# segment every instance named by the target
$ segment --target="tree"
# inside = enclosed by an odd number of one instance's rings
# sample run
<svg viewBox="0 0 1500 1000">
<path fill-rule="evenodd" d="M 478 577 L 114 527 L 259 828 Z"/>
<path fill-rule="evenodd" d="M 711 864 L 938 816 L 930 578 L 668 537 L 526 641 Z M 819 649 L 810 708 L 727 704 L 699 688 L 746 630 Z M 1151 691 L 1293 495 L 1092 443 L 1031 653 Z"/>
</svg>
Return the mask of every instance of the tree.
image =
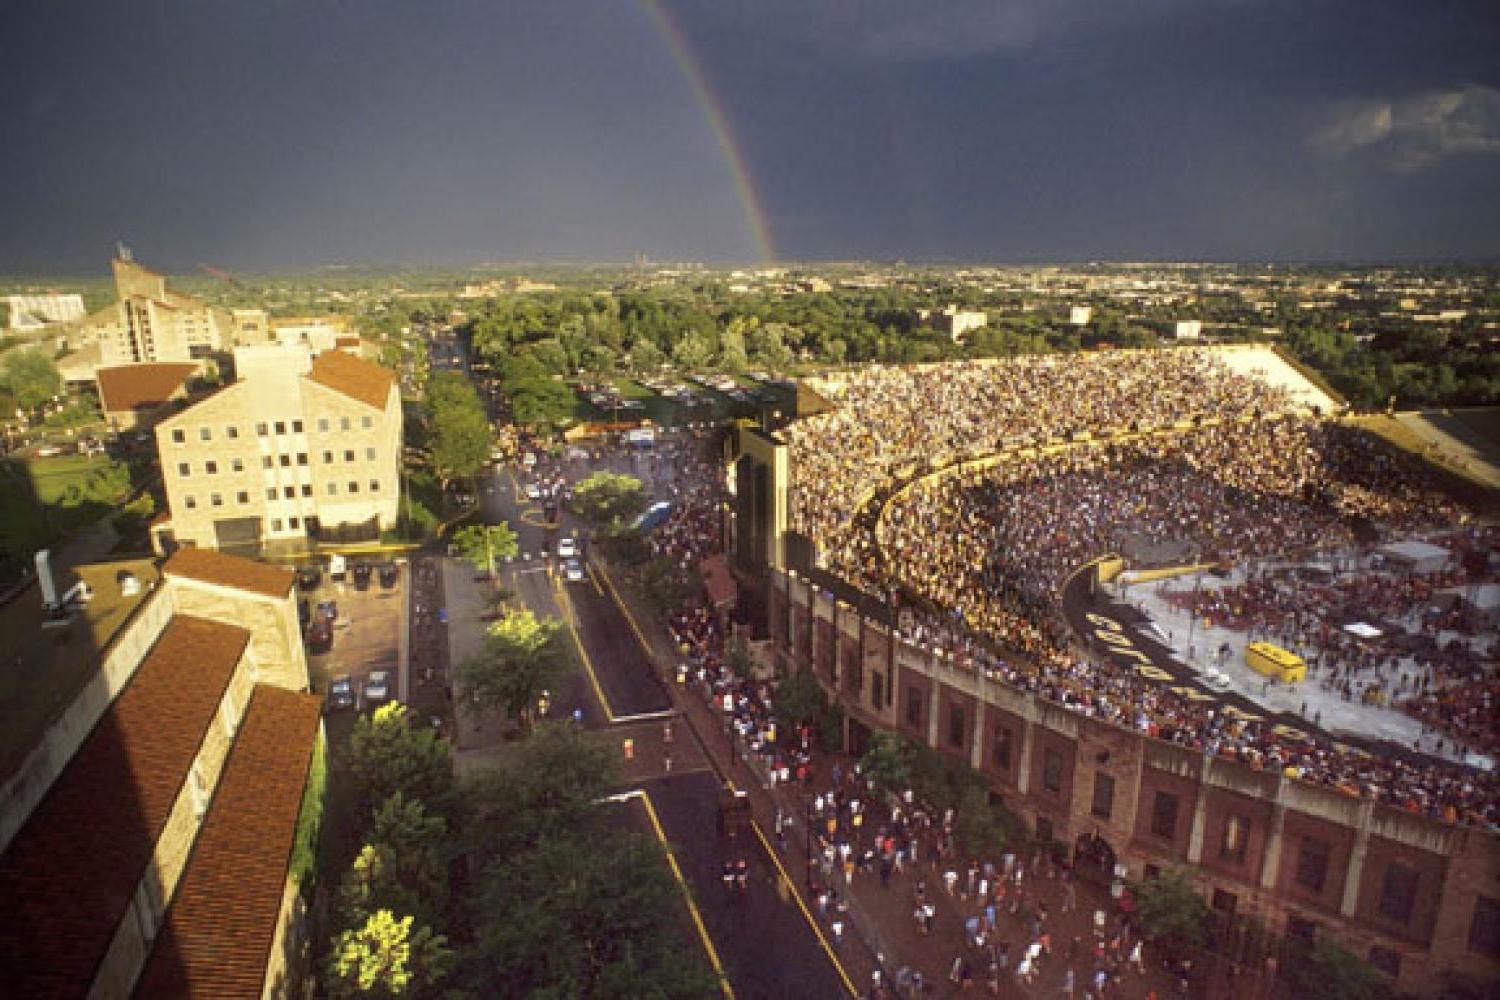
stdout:
<svg viewBox="0 0 1500 1000">
<path fill-rule="evenodd" d="M 397 997 L 423 993 L 430 990 L 440 982 L 452 964 L 452 954 L 447 945 L 447 939 L 422 926 L 413 931 L 414 920 L 411 916 L 397 917 L 388 909 L 371 913 L 361 926 L 342 931 L 334 946 L 326 984 L 333 997 Z"/>
<path fill-rule="evenodd" d="M 606 837 L 593 826 L 565 831 L 540 841 L 534 848 L 500 860 L 486 872 L 475 953 L 463 984 L 478 995 L 613 998 L 699 998 L 716 993 L 717 982 L 696 948 L 684 948 L 679 930 L 662 916 L 680 905 L 676 887 L 667 872 L 659 846 L 639 834 L 612 832 Z"/>
<path fill-rule="evenodd" d="M 496 561 L 514 557 L 518 551 L 518 540 L 516 534 L 506 522 L 493 525 L 470 525 L 456 532 L 452 539 L 459 556 L 476 568 L 494 574 Z"/>
<path fill-rule="evenodd" d="M 482 412 L 465 409 L 446 409 L 433 412 L 433 432 L 431 442 L 431 460 L 433 469 L 439 476 L 444 486 L 455 480 L 471 477 L 481 470 L 489 456 L 492 436 L 488 422 Z"/>
<path fill-rule="evenodd" d="M 567 662 L 560 619 L 539 619 L 529 608 L 510 611 L 489 628 L 481 651 L 460 663 L 459 678 L 463 694 L 481 709 L 501 708 L 523 726 L 529 726 L 542 693 L 557 688 Z"/>
<path fill-rule="evenodd" d="M 1172 955 L 1202 944 L 1207 908 L 1201 896 L 1195 891 L 1188 876 L 1179 869 L 1169 869 L 1137 890 L 1138 918 L 1145 937 L 1163 947 Z"/>
<path fill-rule="evenodd" d="M 712 338 L 705 332 L 698 330 L 689 330 L 673 345 L 672 354 L 674 361 L 681 367 L 690 371 L 703 368 L 714 355 L 714 344 Z"/>
<path fill-rule="evenodd" d="M 913 770 L 913 756 L 911 744 L 906 738 L 888 732 L 878 731 L 873 734 L 869 747 L 860 762 L 862 771 L 877 789 L 890 793 L 898 793 L 909 787 Z"/>
<path fill-rule="evenodd" d="M 1317 942 L 1305 956 L 1289 962 L 1288 978 L 1299 996 L 1315 996 L 1329 1000 L 1383 1000 L 1391 995 L 1391 990 L 1380 972 L 1357 955 L 1333 941 L 1322 939 Z"/>
<path fill-rule="evenodd" d="M 0 383 L 15 400 L 20 408 L 30 412 L 59 393 L 62 387 L 61 375 L 52 359 L 41 349 L 18 349 L 7 354 L 0 362 Z"/>
<path fill-rule="evenodd" d="M 406 706 L 392 701 L 356 721 L 350 744 L 350 767 L 364 800 L 371 804 L 383 802 L 398 791 L 432 805 L 441 805 L 453 787 L 453 770 L 450 746 L 431 729 L 411 727 Z"/>
<path fill-rule="evenodd" d="M 594 523 L 603 525 L 612 524 L 639 513 L 646 508 L 647 499 L 642 482 L 634 476 L 602 471 L 589 476 L 574 488 L 573 507 L 581 515 Z"/>
</svg>

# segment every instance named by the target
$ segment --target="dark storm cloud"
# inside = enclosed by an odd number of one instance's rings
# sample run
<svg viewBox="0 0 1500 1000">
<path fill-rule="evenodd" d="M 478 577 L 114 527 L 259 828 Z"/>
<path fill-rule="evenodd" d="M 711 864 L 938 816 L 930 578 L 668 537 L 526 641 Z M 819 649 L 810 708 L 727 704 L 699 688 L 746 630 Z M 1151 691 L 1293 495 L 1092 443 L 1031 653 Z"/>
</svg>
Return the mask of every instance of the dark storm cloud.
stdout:
<svg viewBox="0 0 1500 1000">
<path fill-rule="evenodd" d="M 667 0 L 725 110 L 783 256 L 970 259 L 1500 256 L 1500 17 L 1495 4 L 1310 0 L 797 0 Z M 0 5 L 8 56 L 0 65 L 0 114 L 9 126 L 0 175 L 0 270 L 97 269 L 116 238 L 128 240 L 149 260 L 182 268 L 200 260 L 242 267 L 292 266 L 323 261 L 456 261 L 531 258 L 620 259 L 641 251 L 658 258 L 750 259 L 755 246 L 728 168 L 682 71 L 643 5 L 604 0 L 533 3 L 476 0 L 23 2 Z"/>
</svg>

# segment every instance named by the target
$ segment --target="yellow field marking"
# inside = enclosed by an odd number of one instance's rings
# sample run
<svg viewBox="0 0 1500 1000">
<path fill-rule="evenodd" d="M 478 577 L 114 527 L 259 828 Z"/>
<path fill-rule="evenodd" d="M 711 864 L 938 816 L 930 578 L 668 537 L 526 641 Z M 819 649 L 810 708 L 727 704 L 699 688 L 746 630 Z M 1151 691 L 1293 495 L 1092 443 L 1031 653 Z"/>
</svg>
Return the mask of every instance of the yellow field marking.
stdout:
<svg viewBox="0 0 1500 1000">
<path fill-rule="evenodd" d="M 732 1000 L 734 993 L 690 890 L 670 849 L 661 823 L 648 793 L 642 790 L 641 798 L 656 834 L 663 847 L 668 864 L 679 886 L 712 966 L 718 978 L 724 996 Z"/>
<path fill-rule="evenodd" d="M 780 875 L 786 882 L 789 896 L 797 901 L 798 906 L 825 952 L 834 966 L 851 997 L 858 997 L 859 993 L 816 920 L 811 913 L 789 874 L 783 866 L 777 853 L 767 839 L 758 822 L 752 819 L 751 826 Z"/>
<path fill-rule="evenodd" d="M 565 588 L 555 576 L 551 576 L 551 584 L 564 607 L 566 621 L 576 647 L 582 659 L 585 669 L 600 705 L 603 709 L 606 717 L 612 720 L 615 715 L 595 673 L 591 660 L 578 633 L 576 625 L 576 615 Z"/>
</svg>

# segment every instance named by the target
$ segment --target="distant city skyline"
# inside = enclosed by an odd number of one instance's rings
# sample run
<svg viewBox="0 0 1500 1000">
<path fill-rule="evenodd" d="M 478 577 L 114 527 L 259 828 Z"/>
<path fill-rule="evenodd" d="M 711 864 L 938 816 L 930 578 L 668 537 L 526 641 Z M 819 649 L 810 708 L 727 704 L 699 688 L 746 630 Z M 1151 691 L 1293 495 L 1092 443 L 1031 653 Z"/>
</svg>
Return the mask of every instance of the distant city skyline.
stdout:
<svg viewBox="0 0 1500 1000">
<path fill-rule="evenodd" d="M 11 125 L 0 187 L 0 273 L 101 274 L 118 239 L 172 272 L 207 264 L 253 271 L 290 270 L 331 263 L 395 265 L 656 260 L 726 263 L 838 260 L 1015 263 L 1088 260 L 1381 261 L 1500 260 L 1500 8 L 1481 0 L 1435 4 L 1273 0 L 875 0 L 857 5 L 778 0 L 735 6 L 701 0 L 399 3 L 394 0 L 223 5 L 168 0 L 142 7 L 85 2 L 64 6 L 25 0 L 0 10 L 0 30 L 16 42 L 0 68 L 0 112 Z"/>
</svg>

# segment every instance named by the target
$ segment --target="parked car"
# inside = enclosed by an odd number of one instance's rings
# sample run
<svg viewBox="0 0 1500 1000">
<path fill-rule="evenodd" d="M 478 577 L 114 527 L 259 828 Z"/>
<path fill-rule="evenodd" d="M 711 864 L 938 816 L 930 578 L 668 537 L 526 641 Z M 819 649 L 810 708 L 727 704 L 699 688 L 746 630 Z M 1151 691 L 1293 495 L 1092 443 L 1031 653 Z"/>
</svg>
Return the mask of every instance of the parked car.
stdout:
<svg viewBox="0 0 1500 1000">
<path fill-rule="evenodd" d="M 395 586 L 399 576 L 399 567 L 394 563 L 385 563 L 380 566 L 378 570 L 378 575 L 380 586 L 386 589 L 390 589 Z"/>
<path fill-rule="evenodd" d="M 349 675 L 340 675 L 333 678 L 330 683 L 327 695 L 327 706 L 329 710 L 348 710 L 354 707 L 356 699 L 353 685 Z"/>
<path fill-rule="evenodd" d="M 581 582 L 585 576 L 583 568 L 577 559 L 569 559 L 565 564 L 564 570 L 566 579 L 570 582 Z"/>
<path fill-rule="evenodd" d="M 368 589 L 371 580 L 372 568 L 369 563 L 362 561 L 355 564 L 353 568 L 353 578 L 356 589 L 362 591 Z"/>
<path fill-rule="evenodd" d="M 336 600 L 325 600 L 318 603 L 316 609 L 319 618 L 330 623 L 338 617 L 338 608 Z"/>
<path fill-rule="evenodd" d="M 316 588 L 321 580 L 321 571 L 315 567 L 303 567 L 297 571 L 297 586 L 304 591 L 310 591 Z"/>
<path fill-rule="evenodd" d="M 578 554 L 576 540 L 571 537 L 562 537 L 557 544 L 557 555 L 559 559 L 571 560 L 576 558 Z"/>
<path fill-rule="evenodd" d="M 329 620 L 322 618 L 317 618 L 309 626 L 306 633 L 306 644 L 309 652 L 316 654 L 323 654 L 330 651 L 333 643 L 333 632 Z"/>
<path fill-rule="evenodd" d="M 387 671 L 374 671 L 369 674 L 364 683 L 363 693 L 366 704 L 371 705 L 387 702 L 392 697 L 391 684 L 391 674 Z"/>
</svg>

